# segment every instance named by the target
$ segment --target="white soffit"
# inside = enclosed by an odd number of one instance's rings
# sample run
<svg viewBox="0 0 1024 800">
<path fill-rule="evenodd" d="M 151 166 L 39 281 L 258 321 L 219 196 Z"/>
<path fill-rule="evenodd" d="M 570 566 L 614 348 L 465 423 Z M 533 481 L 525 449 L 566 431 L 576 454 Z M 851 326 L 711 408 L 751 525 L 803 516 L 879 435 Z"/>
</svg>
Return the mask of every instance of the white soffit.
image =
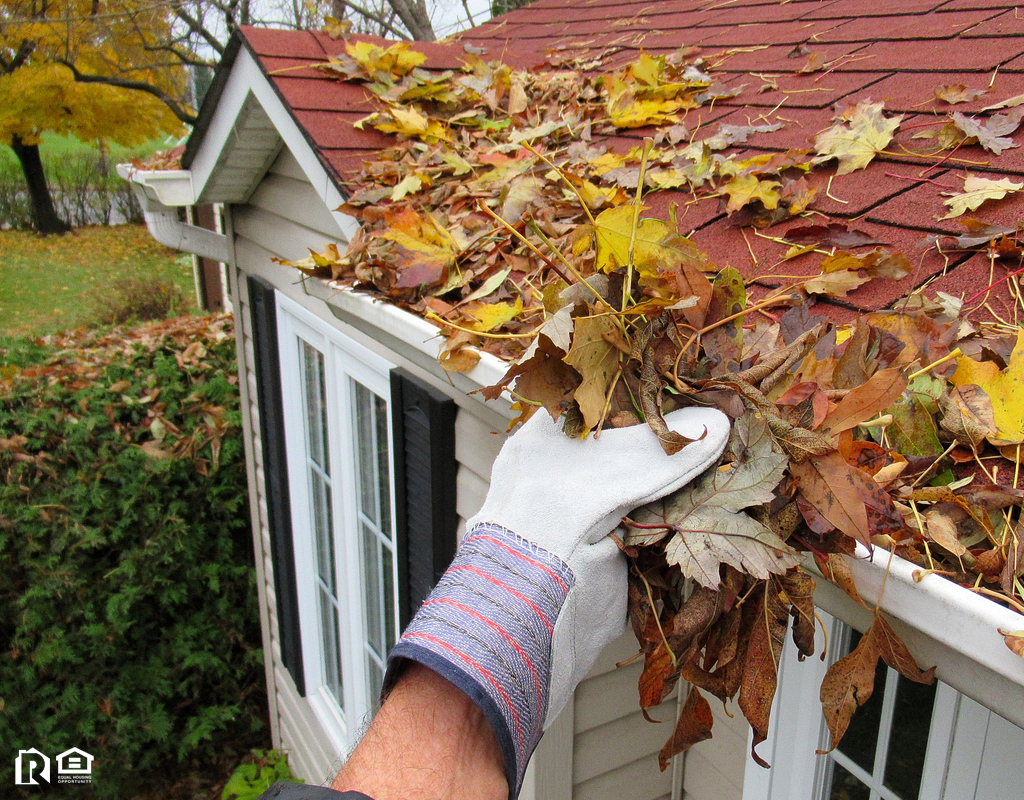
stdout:
<svg viewBox="0 0 1024 800">
<path fill-rule="evenodd" d="M 201 144 L 191 164 L 192 180 L 199 203 L 243 203 L 248 199 L 283 146 L 289 149 L 300 165 L 307 178 L 332 214 L 346 241 L 359 229 L 355 219 L 334 210 L 344 202 L 343 197 L 280 97 L 247 48 L 242 46 L 232 67 L 219 101 Z"/>
</svg>

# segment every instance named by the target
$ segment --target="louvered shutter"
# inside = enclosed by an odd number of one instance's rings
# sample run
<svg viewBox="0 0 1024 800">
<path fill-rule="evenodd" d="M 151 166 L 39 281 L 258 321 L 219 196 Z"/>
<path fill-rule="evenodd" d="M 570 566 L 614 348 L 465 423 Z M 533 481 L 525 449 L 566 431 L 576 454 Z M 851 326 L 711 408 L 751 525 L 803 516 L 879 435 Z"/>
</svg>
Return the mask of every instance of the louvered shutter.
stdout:
<svg viewBox="0 0 1024 800">
<path fill-rule="evenodd" d="M 456 509 L 455 402 L 442 393 L 403 369 L 393 369 L 390 376 L 394 449 L 397 542 L 399 573 L 399 603 L 401 623 L 403 629 L 455 555 L 458 518 Z"/>
<path fill-rule="evenodd" d="M 258 401 L 262 443 L 266 500 L 270 532 L 274 582 L 282 659 L 301 697 L 305 692 L 295 565 L 288 482 L 275 296 L 273 285 L 258 276 L 249 276 L 247 280 L 254 345 Z"/>
</svg>

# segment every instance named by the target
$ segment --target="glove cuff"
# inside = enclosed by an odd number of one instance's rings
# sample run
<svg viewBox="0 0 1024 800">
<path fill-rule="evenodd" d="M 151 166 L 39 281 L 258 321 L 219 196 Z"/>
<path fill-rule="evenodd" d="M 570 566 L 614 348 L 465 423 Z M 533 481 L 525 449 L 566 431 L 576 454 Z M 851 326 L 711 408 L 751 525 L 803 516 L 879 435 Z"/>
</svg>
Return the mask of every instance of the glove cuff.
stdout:
<svg viewBox="0 0 1024 800">
<path fill-rule="evenodd" d="M 511 799 L 518 796 L 528 760 L 540 739 L 549 697 L 551 646 L 555 623 L 574 580 L 573 573 L 560 558 L 502 527 L 486 523 L 475 526 L 465 538 L 453 562 L 407 628 L 403 636 L 390 655 L 385 694 L 398 677 L 400 659 L 412 659 L 437 672 L 467 694 L 482 710 L 496 733 L 504 755 Z"/>
</svg>

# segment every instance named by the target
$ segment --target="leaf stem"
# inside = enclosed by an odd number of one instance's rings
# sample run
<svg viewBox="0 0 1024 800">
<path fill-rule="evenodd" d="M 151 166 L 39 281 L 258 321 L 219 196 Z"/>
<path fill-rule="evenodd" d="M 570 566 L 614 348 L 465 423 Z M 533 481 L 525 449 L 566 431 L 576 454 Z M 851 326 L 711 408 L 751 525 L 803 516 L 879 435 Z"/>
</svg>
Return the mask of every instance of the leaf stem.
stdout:
<svg viewBox="0 0 1024 800">
<path fill-rule="evenodd" d="M 489 208 L 482 199 L 477 201 L 480 209 L 489 216 L 496 221 L 525 245 L 539 258 L 568 284 L 573 284 L 568 276 L 563 273 L 560 268 L 556 265 L 548 258 L 531 242 L 522 234 Z"/>
<path fill-rule="evenodd" d="M 628 305 L 629 298 L 631 294 L 635 255 L 635 247 L 643 188 L 649 155 L 653 145 L 653 139 L 646 137 L 643 141 L 643 147 L 639 172 L 639 176 L 634 203 L 634 210 L 628 251 L 626 279 L 623 286 L 623 292 L 621 310 L 625 312 Z"/>
<path fill-rule="evenodd" d="M 958 358 L 963 355 L 962 350 L 958 347 L 946 355 L 908 376 L 908 381 L 911 381 L 926 374 L 936 367 L 953 359 Z"/>
<path fill-rule="evenodd" d="M 660 620 L 660 616 L 657 611 L 651 587 L 649 583 L 643 575 L 637 570 L 637 574 L 644 584 L 653 615 L 664 645 L 672 661 L 673 670 L 678 669 L 678 661 L 668 641 Z"/>
<path fill-rule="evenodd" d="M 464 327 L 445 319 L 436 313 L 428 310 L 425 314 L 425 318 L 437 321 L 446 327 L 450 327 L 463 332 L 486 338 L 499 339 L 528 339 L 537 335 L 543 326 L 544 322 L 536 328 L 529 332 L 517 334 L 499 334 L 474 330 L 470 328 Z"/>
</svg>

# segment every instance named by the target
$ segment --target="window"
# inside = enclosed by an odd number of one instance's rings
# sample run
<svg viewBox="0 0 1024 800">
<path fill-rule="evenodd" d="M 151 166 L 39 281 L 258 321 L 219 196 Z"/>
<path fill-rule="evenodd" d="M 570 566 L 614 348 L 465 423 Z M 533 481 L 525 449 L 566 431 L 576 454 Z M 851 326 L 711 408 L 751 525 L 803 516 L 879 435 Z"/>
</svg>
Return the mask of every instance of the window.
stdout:
<svg viewBox="0 0 1024 800">
<path fill-rule="evenodd" d="M 388 651 L 394 643 L 398 628 L 398 581 L 395 534 L 389 374 L 392 365 L 278 294 L 278 340 L 303 673 L 307 698 L 339 753 L 352 746 L 365 718 L 375 707 Z"/>
</svg>

